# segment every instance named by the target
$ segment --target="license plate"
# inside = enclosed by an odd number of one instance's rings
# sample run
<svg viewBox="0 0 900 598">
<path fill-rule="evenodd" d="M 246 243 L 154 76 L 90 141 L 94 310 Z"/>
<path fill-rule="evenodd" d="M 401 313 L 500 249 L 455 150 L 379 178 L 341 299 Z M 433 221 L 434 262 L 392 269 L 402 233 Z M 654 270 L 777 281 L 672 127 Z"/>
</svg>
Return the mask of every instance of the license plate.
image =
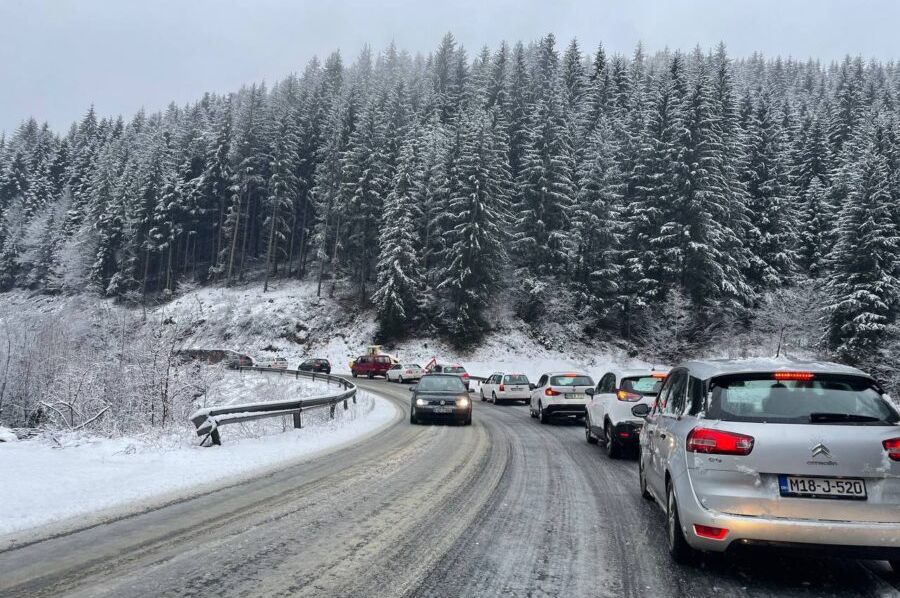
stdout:
<svg viewBox="0 0 900 598">
<path fill-rule="evenodd" d="M 523 387 L 510 387 L 510 391 L 515 392 L 521 392 L 527 390 Z"/>
<path fill-rule="evenodd" d="M 454 407 L 452 406 L 438 406 L 433 408 L 433 412 L 436 413 L 450 413 L 454 412 Z"/>
<path fill-rule="evenodd" d="M 580 400 L 585 398 L 585 394 L 583 393 L 566 393 L 565 395 L 566 399 L 576 399 Z"/>
<path fill-rule="evenodd" d="M 852 478 L 843 478 L 794 476 L 781 474 L 779 478 L 780 495 L 784 496 L 797 497 L 866 500 L 867 496 L 865 483 L 864 479 Z"/>
</svg>

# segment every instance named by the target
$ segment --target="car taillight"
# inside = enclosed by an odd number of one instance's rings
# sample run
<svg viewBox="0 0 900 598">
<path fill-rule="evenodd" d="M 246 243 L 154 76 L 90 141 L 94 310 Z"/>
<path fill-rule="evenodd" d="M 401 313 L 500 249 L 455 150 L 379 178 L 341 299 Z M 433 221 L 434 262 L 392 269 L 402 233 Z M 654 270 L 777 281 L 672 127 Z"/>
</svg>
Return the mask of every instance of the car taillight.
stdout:
<svg viewBox="0 0 900 598">
<path fill-rule="evenodd" d="M 462 377 L 467 379 L 468 377 L 469 379 L 469 374 L 464 372 L 462 375 Z"/>
<path fill-rule="evenodd" d="M 500 384 L 498 389 L 500 392 L 504 392 L 505 390 L 505 386 L 502 384 Z"/>
<path fill-rule="evenodd" d="M 558 396 L 563 394 L 551 388 L 547 388 L 544 394 L 547 396 Z"/>
<path fill-rule="evenodd" d="M 728 533 L 728 529 L 695 524 L 693 526 L 695 534 L 699 537 L 716 540 L 723 540 Z"/>
<path fill-rule="evenodd" d="M 900 461 L 900 438 L 895 438 L 893 439 L 885 440 L 883 443 L 884 448 L 887 452 L 890 459 L 894 461 Z"/>
<path fill-rule="evenodd" d="M 747 435 L 701 427 L 697 427 L 690 432 L 687 438 L 686 447 L 688 452 L 745 456 L 750 454 L 754 445 L 754 438 Z"/>
<path fill-rule="evenodd" d="M 811 372 L 795 371 L 780 371 L 778 372 L 774 372 L 773 376 L 775 380 L 782 381 L 812 381 L 815 375 Z"/>
<path fill-rule="evenodd" d="M 408 369 L 403 373 L 411 374 L 412 372 L 412 370 Z"/>
<path fill-rule="evenodd" d="M 635 402 L 641 399 L 642 395 L 636 393 L 632 393 L 624 390 L 619 390 L 616 394 L 618 400 L 626 402 Z"/>
</svg>

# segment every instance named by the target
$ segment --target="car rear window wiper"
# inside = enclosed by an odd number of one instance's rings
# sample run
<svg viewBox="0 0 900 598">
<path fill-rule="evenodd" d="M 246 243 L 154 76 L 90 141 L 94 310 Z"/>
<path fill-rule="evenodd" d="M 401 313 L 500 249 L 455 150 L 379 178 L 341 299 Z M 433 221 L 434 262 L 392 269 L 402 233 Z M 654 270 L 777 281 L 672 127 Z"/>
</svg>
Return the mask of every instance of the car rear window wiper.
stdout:
<svg viewBox="0 0 900 598">
<path fill-rule="evenodd" d="M 863 423 L 884 421 L 880 418 L 871 416 L 846 413 L 814 412 L 809 415 L 810 422 L 815 423 L 846 422 L 856 422 Z"/>
</svg>

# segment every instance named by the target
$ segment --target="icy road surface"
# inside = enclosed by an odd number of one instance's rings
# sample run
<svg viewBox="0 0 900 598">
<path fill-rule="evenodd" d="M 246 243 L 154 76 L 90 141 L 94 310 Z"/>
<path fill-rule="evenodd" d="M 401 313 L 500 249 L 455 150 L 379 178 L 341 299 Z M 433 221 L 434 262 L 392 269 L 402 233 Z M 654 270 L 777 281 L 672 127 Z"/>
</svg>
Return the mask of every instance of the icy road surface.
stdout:
<svg viewBox="0 0 900 598">
<path fill-rule="evenodd" d="M 898 585 L 883 563 L 776 558 L 708 559 L 699 567 L 674 566 L 665 550 L 662 512 L 639 496 L 635 461 L 610 461 L 584 441 L 583 428 L 576 425 L 538 425 L 523 406 L 495 406 L 477 402 L 472 427 L 412 426 L 408 423 L 408 389 L 382 382 L 361 382 L 359 386 L 393 398 L 404 411 L 393 425 L 353 446 L 254 480 L 125 519 L 0 553 L 0 596 L 323 596 L 364 597 L 395 596 L 575 596 L 900 596 Z"/>
</svg>

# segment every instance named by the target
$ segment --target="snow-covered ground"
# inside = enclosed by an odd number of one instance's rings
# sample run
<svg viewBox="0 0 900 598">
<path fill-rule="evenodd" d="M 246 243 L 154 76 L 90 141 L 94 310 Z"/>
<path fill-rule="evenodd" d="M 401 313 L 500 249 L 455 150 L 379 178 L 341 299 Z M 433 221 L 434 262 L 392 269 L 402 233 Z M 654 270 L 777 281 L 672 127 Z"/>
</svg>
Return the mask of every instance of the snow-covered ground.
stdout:
<svg viewBox="0 0 900 598">
<path fill-rule="evenodd" d="M 0 443 L 0 528 L 0 545 L 24 539 L 29 529 L 50 524 L 61 531 L 76 517 L 79 524 L 149 507 L 240 479 L 330 450 L 363 437 L 385 426 L 396 418 L 399 411 L 388 402 L 360 391 L 357 404 L 346 411 L 338 409 L 334 420 L 329 419 L 327 410 L 310 411 L 304 418 L 304 428 L 296 431 L 280 419 L 222 427 L 223 446 L 211 448 L 197 447 L 199 439 L 187 428 L 171 430 L 165 434 L 103 438 L 74 433 L 47 433 L 28 441 Z M 324 392 L 325 385 L 286 377 L 247 373 L 233 375 L 229 384 L 216 389 L 213 397 L 218 404 L 248 400 L 274 400 L 299 393 Z"/>
</svg>

